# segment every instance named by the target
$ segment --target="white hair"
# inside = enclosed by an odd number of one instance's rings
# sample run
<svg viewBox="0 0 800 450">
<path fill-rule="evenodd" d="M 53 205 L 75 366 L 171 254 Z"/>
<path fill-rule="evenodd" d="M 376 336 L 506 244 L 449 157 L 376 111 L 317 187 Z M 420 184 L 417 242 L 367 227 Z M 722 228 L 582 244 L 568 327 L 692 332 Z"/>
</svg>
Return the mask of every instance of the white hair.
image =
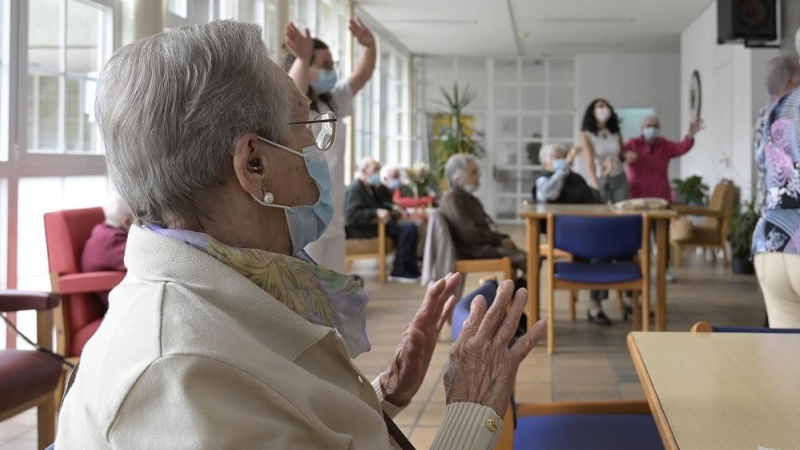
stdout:
<svg viewBox="0 0 800 450">
<path fill-rule="evenodd" d="M 357 169 L 360 174 L 364 174 L 367 168 L 368 168 L 374 165 L 380 165 L 380 163 L 375 159 L 371 157 L 364 157 L 359 163 Z"/>
<path fill-rule="evenodd" d="M 539 152 L 539 164 L 543 165 L 547 162 L 552 162 L 555 153 L 558 148 L 564 150 L 563 146 L 559 144 L 549 144 L 542 147 Z"/>
<path fill-rule="evenodd" d="M 394 171 L 397 171 L 399 175 L 400 174 L 400 170 L 397 166 L 393 165 L 387 165 L 382 167 L 380 171 L 380 176 L 381 180 L 387 179 L 388 178 L 390 173 Z"/>
<path fill-rule="evenodd" d="M 224 20 L 195 26 L 177 28 L 123 47 L 110 59 L 101 73 L 97 92 L 96 115 L 106 150 L 109 173 L 119 193 L 140 220 L 166 226 L 173 222 L 199 222 L 201 216 L 209 216 L 203 201 L 211 190 L 225 185 L 233 173 L 232 157 L 236 140 L 249 131 L 278 143 L 285 143 L 293 108 L 292 99 L 301 95 L 288 76 L 272 61 L 261 39 L 261 29 L 257 25 Z"/>
<path fill-rule="evenodd" d="M 473 164 L 477 166 L 478 162 L 474 156 L 467 154 L 455 154 L 450 157 L 445 165 L 444 174 L 449 186 L 452 188 L 458 187 L 460 182 L 465 175 L 469 166 Z"/>
<path fill-rule="evenodd" d="M 642 126 L 644 127 L 645 124 L 649 121 L 654 119 L 660 123 L 660 120 L 658 116 L 654 114 L 652 114 L 645 116 L 642 120 Z"/>
<path fill-rule="evenodd" d="M 103 211 L 105 216 L 105 223 L 110 226 L 117 228 L 122 228 L 125 223 L 132 219 L 132 214 L 130 209 L 123 199 L 117 195 L 111 195 L 106 203 L 103 207 Z"/>
<path fill-rule="evenodd" d="M 797 54 L 779 56 L 772 59 L 768 62 L 768 72 L 766 82 L 766 87 L 768 92 L 771 97 L 777 97 L 784 93 L 794 78 L 800 78 L 800 62 Z"/>
</svg>

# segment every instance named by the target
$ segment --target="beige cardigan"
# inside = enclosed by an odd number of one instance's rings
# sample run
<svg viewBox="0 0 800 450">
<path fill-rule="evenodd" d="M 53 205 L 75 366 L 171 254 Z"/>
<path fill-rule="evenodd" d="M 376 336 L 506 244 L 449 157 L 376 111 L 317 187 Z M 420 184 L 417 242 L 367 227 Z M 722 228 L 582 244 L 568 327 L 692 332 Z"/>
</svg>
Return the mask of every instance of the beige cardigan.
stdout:
<svg viewBox="0 0 800 450">
<path fill-rule="evenodd" d="M 400 409 L 383 400 L 378 380 L 370 383 L 351 361 L 346 348 L 335 330 L 308 322 L 223 263 L 190 246 L 136 226 L 130 232 L 125 261 L 129 271 L 124 281 L 110 295 L 110 308 L 100 328 L 83 351 L 80 370 L 60 412 L 56 446 L 59 450 L 128 449 L 395 449 L 388 436 L 380 409 L 394 416 Z M 490 408 L 461 402 L 447 406 L 433 449 L 491 449 L 501 429 L 487 426 L 487 421 L 502 422 Z"/>
</svg>

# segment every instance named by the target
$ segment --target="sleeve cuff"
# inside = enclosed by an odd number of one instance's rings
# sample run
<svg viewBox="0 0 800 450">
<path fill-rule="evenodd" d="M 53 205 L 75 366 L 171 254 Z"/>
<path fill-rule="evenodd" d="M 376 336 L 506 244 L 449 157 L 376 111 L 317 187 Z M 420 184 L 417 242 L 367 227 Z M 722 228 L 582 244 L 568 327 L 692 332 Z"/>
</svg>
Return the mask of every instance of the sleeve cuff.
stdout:
<svg viewBox="0 0 800 450">
<path fill-rule="evenodd" d="M 436 450 L 445 449 L 465 448 L 480 450 L 488 450 L 493 449 L 501 433 L 503 423 L 502 418 L 495 413 L 491 408 L 473 403 L 465 403 L 454 403 L 446 406 L 442 424 L 438 431 L 431 448 Z"/>
<path fill-rule="evenodd" d="M 381 376 L 380 375 L 372 381 L 373 390 L 374 389 L 380 403 L 382 410 L 391 418 L 396 417 L 400 412 L 404 410 L 406 406 L 398 406 L 393 404 L 385 399 L 382 387 L 380 381 Z"/>
</svg>

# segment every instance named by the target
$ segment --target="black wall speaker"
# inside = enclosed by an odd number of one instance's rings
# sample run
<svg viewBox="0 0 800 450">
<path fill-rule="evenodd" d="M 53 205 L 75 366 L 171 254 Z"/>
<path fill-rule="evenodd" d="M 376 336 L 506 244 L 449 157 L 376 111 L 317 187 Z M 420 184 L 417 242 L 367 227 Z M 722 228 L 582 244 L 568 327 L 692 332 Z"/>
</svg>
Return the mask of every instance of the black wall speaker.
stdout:
<svg viewBox="0 0 800 450">
<path fill-rule="evenodd" d="M 758 46 L 773 42 L 779 38 L 780 14 L 779 0 L 717 0 L 718 34 L 718 44 L 731 43 L 743 43 L 747 46 Z"/>
</svg>

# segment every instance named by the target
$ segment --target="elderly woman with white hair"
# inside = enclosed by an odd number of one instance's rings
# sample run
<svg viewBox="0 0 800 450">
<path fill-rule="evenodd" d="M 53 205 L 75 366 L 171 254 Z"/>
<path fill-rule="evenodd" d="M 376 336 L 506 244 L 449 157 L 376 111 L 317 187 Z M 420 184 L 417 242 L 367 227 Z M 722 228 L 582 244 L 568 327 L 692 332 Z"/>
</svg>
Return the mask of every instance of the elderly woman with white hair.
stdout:
<svg viewBox="0 0 800 450">
<path fill-rule="evenodd" d="M 539 159 L 543 170 L 536 175 L 532 191 L 532 199 L 538 203 L 552 203 L 575 204 L 600 203 L 600 193 L 590 187 L 581 175 L 572 171 L 572 166 L 579 149 L 575 148 L 568 151 L 562 146 L 557 143 L 543 146 L 539 153 Z"/>
<path fill-rule="evenodd" d="M 519 249 L 508 235 L 498 232 L 492 220 L 486 213 L 479 199 L 474 196 L 480 185 L 481 172 L 477 161 L 473 156 L 465 154 L 457 154 L 450 157 L 445 166 L 445 174 L 450 190 L 445 193 L 440 203 L 440 208 L 448 223 L 455 246 L 457 259 L 489 259 L 509 256 L 515 268 L 522 271 L 526 271 L 527 253 L 523 250 Z"/>
<path fill-rule="evenodd" d="M 109 175 L 134 214 L 125 259 L 128 275 L 111 294 L 111 306 L 101 326 L 84 349 L 79 367 L 72 373 L 59 419 L 56 449 L 100 449 L 183 448 L 234 449 L 266 448 L 373 449 L 412 448 L 390 417 L 407 405 L 420 387 L 431 360 L 439 330 L 455 303 L 451 294 L 461 279 L 456 273 L 436 282 L 427 292 L 418 313 L 402 333 L 394 359 L 371 384 L 350 359 L 370 348 L 365 328 L 367 297 L 353 278 L 316 266 L 301 249 L 319 237 L 331 220 L 330 175 L 322 151 L 330 147 L 335 126 L 308 129 L 308 100 L 269 56 L 257 25 L 217 20 L 205 25 L 177 28 L 121 48 L 110 60 L 100 74 L 96 105 L 99 128 L 106 145 Z M 508 349 L 527 296 L 505 282 L 491 307 L 476 301 L 459 339 L 452 347 L 444 377 L 447 405 L 433 448 L 493 448 L 520 363 L 542 335 L 541 323 Z"/>
<path fill-rule="evenodd" d="M 800 277 L 800 142 L 797 138 L 800 134 L 800 88 L 788 89 L 790 78 L 784 86 L 784 91 L 770 103 L 763 116 L 763 134 L 756 155 L 757 167 L 764 175 L 763 205 L 760 218 L 753 235 L 754 264 L 765 302 L 770 328 L 800 328 L 800 289 L 797 282 Z M 796 35 L 796 48 L 800 54 L 800 28 Z"/>
</svg>

